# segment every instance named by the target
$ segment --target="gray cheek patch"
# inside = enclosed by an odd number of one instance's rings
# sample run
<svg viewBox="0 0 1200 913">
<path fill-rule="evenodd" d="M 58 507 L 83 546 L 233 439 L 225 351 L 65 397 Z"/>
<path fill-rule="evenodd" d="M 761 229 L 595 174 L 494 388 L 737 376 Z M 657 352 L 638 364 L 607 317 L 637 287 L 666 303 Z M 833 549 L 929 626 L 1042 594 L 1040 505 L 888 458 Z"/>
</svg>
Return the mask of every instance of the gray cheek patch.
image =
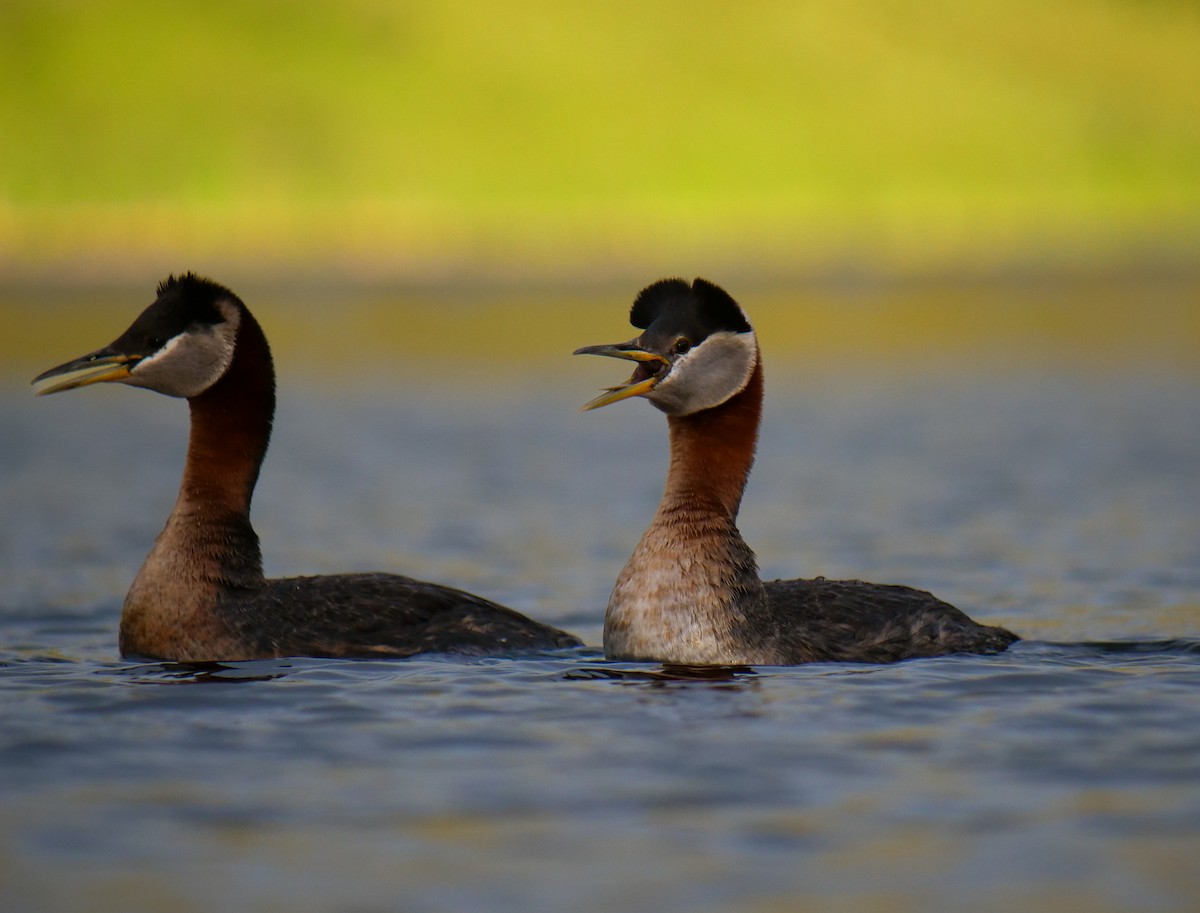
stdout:
<svg viewBox="0 0 1200 913">
<path fill-rule="evenodd" d="M 171 396 L 189 398 L 204 392 L 222 376 L 232 362 L 240 316 L 236 308 L 224 302 L 219 302 L 219 306 L 226 319 L 220 324 L 199 329 L 194 328 L 171 339 L 158 352 L 135 365 L 126 384 L 150 389 Z"/>
<path fill-rule="evenodd" d="M 676 362 L 669 375 L 646 396 L 659 409 L 670 415 L 687 415 L 722 404 L 745 388 L 757 362 L 757 343 L 754 333 L 719 332 L 711 335 L 702 343 Z"/>
</svg>

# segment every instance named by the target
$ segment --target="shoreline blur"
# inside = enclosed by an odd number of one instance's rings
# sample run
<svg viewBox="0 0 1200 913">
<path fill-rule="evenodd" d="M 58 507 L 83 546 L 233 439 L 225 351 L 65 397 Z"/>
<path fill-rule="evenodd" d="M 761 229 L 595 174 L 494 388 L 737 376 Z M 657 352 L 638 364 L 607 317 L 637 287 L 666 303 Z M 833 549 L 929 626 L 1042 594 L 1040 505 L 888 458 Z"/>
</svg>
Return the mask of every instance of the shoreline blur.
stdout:
<svg viewBox="0 0 1200 913">
<path fill-rule="evenodd" d="M 1160 267 L 1129 272 L 1076 273 L 1013 269 L 1002 275 L 969 274 L 901 277 L 851 270 L 795 280 L 702 270 L 697 273 L 725 287 L 751 314 L 772 373 L 936 373 L 955 370 L 1002 374 L 1025 370 L 1150 371 L 1192 375 L 1200 365 L 1200 272 Z M 326 275 L 314 278 L 199 269 L 238 293 L 263 323 L 282 371 L 297 365 L 313 378 L 384 370 L 399 374 L 443 368 L 446 379 L 495 371 L 526 372 L 531 383 L 552 382 L 577 346 L 634 336 L 625 318 L 636 292 L 667 272 L 571 279 L 544 278 L 522 284 L 481 274 L 461 276 L 457 282 L 408 282 Z M 91 281 L 68 274 L 36 281 L 0 280 L 0 322 L 10 343 L 2 372 L 18 378 L 102 345 L 118 335 L 153 298 L 154 287 L 171 269 L 116 281 Z M 578 365 L 583 386 L 599 373 Z"/>
</svg>

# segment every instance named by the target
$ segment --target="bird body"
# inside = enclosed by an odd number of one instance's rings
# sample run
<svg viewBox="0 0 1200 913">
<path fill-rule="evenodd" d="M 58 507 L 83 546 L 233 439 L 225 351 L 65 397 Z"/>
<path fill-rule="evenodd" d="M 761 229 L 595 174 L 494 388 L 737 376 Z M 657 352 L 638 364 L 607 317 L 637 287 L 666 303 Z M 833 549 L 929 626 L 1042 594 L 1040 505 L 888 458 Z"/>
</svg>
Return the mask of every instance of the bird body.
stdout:
<svg viewBox="0 0 1200 913">
<path fill-rule="evenodd" d="M 890 662 L 914 657 L 1001 651 L 1018 638 L 1005 630 L 977 624 L 959 610 L 924 591 L 907 587 L 817 578 L 763 582 L 759 576 L 755 555 L 737 530 L 737 514 L 754 459 L 762 410 L 764 373 L 755 335 L 739 306 L 723 290 L 698 278 L 691 286 L 682 280 L 664 280 L 643 290 L 632 308 L 631 321 L 645 332 L 630 343 L 582 348 L 576 352 L 632 359 L 639 364 L 629 383 L 611 388 L 584 408 L 596 408 L 633 396 L 644 396 L 668 415 L 670 458 L 666 487 L 654 517 L 617 579 L 605 615 L 604 644 L 608 658 L 692 664 L 791 664 L 822 661 Z"/>
<path fill-rule="evenodd" d="M 574 636 L 531 620 L 510 609 L 462 591 L 397 575 L 372 573 L 265 579 L 259 541 L 250 521 L 251 499 L 269 442 L 275 406 L 275 379 L 269 345 L 255 317 L 230 290 L 190 274 L 161 283 L 156 301 L 111 345 L 46 372 L 34 380 L 43 394 L 99 382 L 121 382 L 188 399 L 192 424 L 183 476 L 175 505 L 125 598 L 120 629 L 121 653 L 182 661 L 225 661 L 290 656 L 406 656 L 429 651 L 480 654 L 549 649 L 579 645 Z"/>
</svg>

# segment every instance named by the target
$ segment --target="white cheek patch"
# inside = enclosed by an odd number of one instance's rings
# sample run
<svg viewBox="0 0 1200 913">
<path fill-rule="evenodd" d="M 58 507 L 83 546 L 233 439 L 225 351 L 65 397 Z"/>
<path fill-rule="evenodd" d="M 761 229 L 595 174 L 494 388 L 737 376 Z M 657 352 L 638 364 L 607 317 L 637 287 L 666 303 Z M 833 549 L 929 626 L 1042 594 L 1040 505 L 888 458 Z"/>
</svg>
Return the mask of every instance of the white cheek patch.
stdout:
<svg viewBox="0 0 1200 913">
<path fill-rule="evenodd" d="M 196 396 L 208 389 L 225 373 L 233 359 L 240 314 L 232 304 L 222 301 L 217 304 L 225 318 L 222 323 L 210 326 L 194 326 L 169 340 L 161 349 L 139 362 L 132 370 L 126 384 L 150 389 L 171 396 L 187 398 Z"/>
<path fill-rule="evenodd" d="M 656 406 L 669 415 L 687 415 L 722 404 L 745 388 L 751 377 L 758 358 L 756 338 L 754 332 L 738 333 L 723 331 L 711 335 L 675 362 L 668 376 L 645 396 Z"/>
</svg>

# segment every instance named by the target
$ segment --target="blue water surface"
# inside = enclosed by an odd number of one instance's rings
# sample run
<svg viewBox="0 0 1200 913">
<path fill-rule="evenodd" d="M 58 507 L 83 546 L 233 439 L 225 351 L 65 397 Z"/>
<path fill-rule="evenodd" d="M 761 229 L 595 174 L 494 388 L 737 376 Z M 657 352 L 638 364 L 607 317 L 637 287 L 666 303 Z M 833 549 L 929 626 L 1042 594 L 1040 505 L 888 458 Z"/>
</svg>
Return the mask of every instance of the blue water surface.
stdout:
<svg viewBox="0 0 1200 913">
<path fill-rule="evenodd" d="M 462 586 L 579 633 L 589 646 L 551 654 L 486 660 L 431 656 L 404 661 L 284 660 L 196 666 L 121 660 L 115 648 L 121 597 L 173 502 L 187 431 L 183 404 L 142 391 L 99 387 L 34 401 L 18 377 L 0 397 L 0 908 L 16 911 L 530 911 L 1180 911 L 1200 909 L 1200 393 L 1194 380 L 1155 373 L 855 376 L 769 370 L 766 425 L 741 524 L 767 576 L 848 576 L 918 585 L 1027 638 L 1003 656 L 938 658 L 894 665 L 696 670 L 604 661 L 598 646 L 606 593 L 660 495 L 667 451 L 662 417 L 640 402 L 580 415 L 593 384 L 546 384 L 536 373 L 474 385 L 418 376 L 402 391 L 373 374 L 336 385 L 310 383 L 281 369 L 281 409 L 254 510 L 270 574 L 386 569 Z"/>
</svg>

